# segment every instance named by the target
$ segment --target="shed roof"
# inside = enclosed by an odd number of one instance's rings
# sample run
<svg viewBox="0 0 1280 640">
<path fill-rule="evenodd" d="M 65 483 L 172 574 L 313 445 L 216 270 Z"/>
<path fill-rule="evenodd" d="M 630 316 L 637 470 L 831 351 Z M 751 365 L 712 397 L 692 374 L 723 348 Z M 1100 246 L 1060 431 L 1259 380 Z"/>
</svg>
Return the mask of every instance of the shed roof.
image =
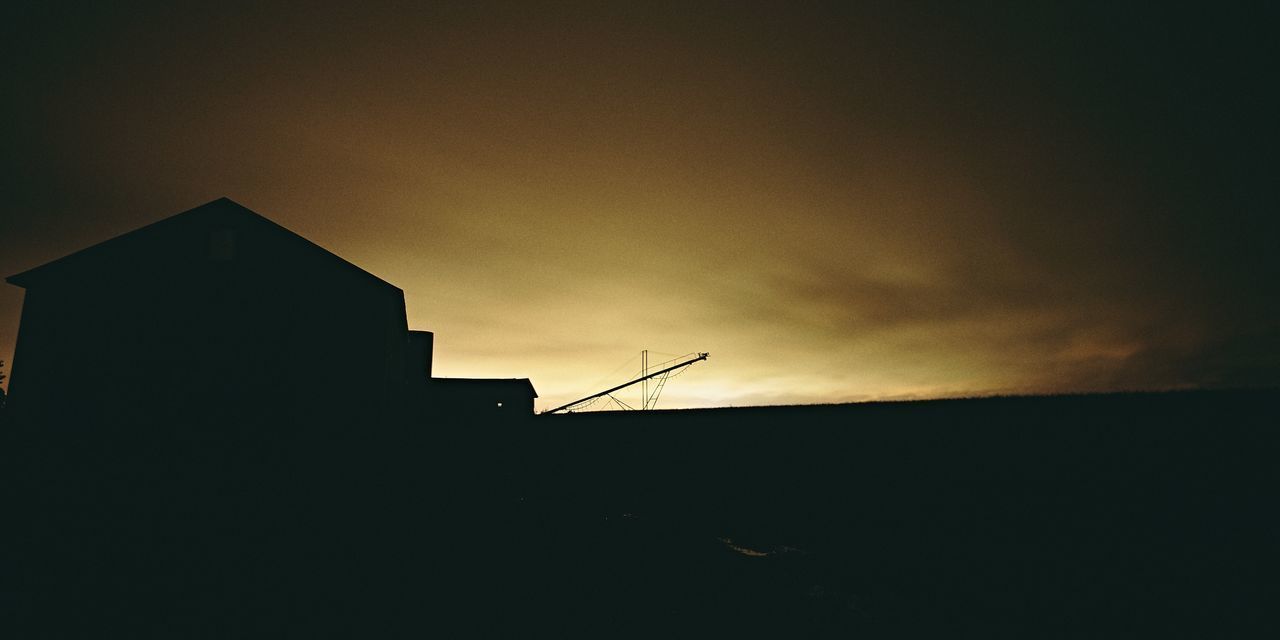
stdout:
<svg viewBox="0 0 1280 640">
<path fill-rule="evenodd" d="M 293 243 L 303 249 L 361 275 L 372 282 L 400 293 L 400 289 L 312 242 L 228 198 L 224 197 L 91 246 L 58 259 L 6 278 L 8 283 L 25 288 L 66 275 L 74 275 L 120 259 L 152 243 L 162 241 L 165 235 L 193 225 L 214 225 L 234 222 L 246 224 L 261 230 L 266 234 L 283 242 Z"/>
<path fill-rule="evenodd" d="M 470 389 L 509 389 L 515 387 L 525 389 L 535 398 L 539 397 L 530 380 L 525 378 L 431 378 L 430 383 L 434 385 L 453 386 L 460 386 Z"/>
</svg>

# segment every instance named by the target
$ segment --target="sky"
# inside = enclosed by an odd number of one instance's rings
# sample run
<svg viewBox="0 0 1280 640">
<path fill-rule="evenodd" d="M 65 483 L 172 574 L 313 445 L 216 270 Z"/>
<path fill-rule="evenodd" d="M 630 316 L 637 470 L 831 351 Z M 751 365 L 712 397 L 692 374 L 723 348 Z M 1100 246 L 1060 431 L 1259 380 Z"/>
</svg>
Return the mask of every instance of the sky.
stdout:
<svg viewBox="0 0 1280 640">
<path fill-rule="evenodd" d="M 437 3 L 88 3 L 76 6 L 18 2 L 0 9 L 6 94 L 0 109 L 0 275 L 8 276 L 219 197 L 227 196 L 404 289 L 410 327 L 436 332 L 436 376 L 532 378 L 542 410 L 621 382 L 639 369 L 638 354 L 711 353 L 665 387 L 659 407 L 783 404 L 996 394 L 1280 385 L 1280 301 L 1276 185 L 1275 10 L 1245 5 L 1177 9 L 1140 3 L 1030 7 L 1030 3 Z M 0 285 L 0 358 L 12 365 L 23 291 Z"/>
</svg>

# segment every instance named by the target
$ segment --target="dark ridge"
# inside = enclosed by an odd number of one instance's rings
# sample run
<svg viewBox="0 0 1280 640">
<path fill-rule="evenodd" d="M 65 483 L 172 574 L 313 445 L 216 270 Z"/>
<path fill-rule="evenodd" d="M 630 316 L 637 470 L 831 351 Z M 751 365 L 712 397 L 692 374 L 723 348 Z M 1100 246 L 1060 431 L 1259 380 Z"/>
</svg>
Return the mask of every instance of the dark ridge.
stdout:
<svg viewBox="0 0 1280 640">
<path fill-rule="evenodd" d="M 371 421 L 305 439 L 287 424 L 226 425 L 216 439 L 174 423 L 165 438 L 142 442 L 120 430 L 64 441 L 4 430 L 5 486 L 11 497 L 4 542 L 6 619 L 27 632 L 10 637 L 422 637 L 554 636 L 559 637 L 1269 637 L 1277 631 L 1274 506 L 1279 391 L 1261 390 L 1009 398 L 555 416 L 517 422 L 453 415 L 409 426 Z"/>
<path fill-rule="evenodd" d="M 1273 394 L 1280 390 L 1268 387 L 1254 388 L 1243 387 L 1219 389 L 1122 391 L 1116 392 L 1091 392 L 1048 394 L 999 394 L 919 399 L 915 398 L 860 401 L 840 403 L 821 403 L 778 405 L 752 405 L 694 408 L 653 409 L 645 412 L 622 410 L 568 412 L 555 414 L 540 414 L 541 418 L 560 419 L 571 416 L 604 418 L 615 416 L 642 419 L 646 413 L 659 415 L 793 412 L 820 412 L 868 410 L 887 407 L 914 407 L 919 408 L 967 403 L 1010 403 L 1070 401 L 1097 402 L 1137 402 L 1162 398 L 1206 396 L 1247 396 L 1259 394 Z"/>
</svg>

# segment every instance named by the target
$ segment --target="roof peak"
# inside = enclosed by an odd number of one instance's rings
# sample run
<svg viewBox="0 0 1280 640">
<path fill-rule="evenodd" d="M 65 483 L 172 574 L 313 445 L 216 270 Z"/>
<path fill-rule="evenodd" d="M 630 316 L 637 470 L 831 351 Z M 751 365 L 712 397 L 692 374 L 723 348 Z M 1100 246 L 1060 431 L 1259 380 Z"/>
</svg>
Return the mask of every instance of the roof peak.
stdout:
<svg viewBox="0 0 1280 640">
<path fill-rule="evenodd" d="M 6 278 L 10 284 L 25 288 L 44 276 L 74 268 L 79 264 L 110 253 L 133 242 L 145 241 L 151 236 L 182 225 L 200 218 L 234 216 L 249 220 L 295 242 L 303 243 L 312 250 L 322 252 L 332 259 L 341 262 L 386 286 L 399 291 L 397 287 L 366 271 L 341 257 L 226 196 L 223 196 L 79 250 L 62 257 Z"/>
</svg>

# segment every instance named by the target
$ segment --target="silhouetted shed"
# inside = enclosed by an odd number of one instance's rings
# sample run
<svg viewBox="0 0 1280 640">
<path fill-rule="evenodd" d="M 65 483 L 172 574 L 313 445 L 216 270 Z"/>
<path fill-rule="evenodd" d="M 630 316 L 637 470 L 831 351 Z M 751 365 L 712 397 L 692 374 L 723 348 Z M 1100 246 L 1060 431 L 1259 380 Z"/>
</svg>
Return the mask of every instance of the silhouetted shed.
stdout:
<svg viewBox="0 0 1280 640">
<path fill-rule="evenodd" d="M 235 419 L 239 424 L 287 420 L 337 426 L 384 415 L 399 402 L 405 364 L 407 331 L 403 291 L 225 197 L 8 278 L 7 282 L 26 289 L 10 389 L 13 406 L 27 422 L 42 423 Z"/>
<path fill-rule="evenodd" d="M 409 331 L 405 364 L 406 416 L 413 422 L 430 421 L 441 417 L 452 418 L 462 417 L 501 421 L 506 419 L 532 416 L 537 394 L 529 379 L 432 378 L 432 363 L 434 335 L 426 331 Z"/>
<path fill-rule="evenodd" d="M 430 382 L 433 402 L 449 413 L 484 418 L 527 417 L 533 414 L 535 400 L 538 396 L 530 380 L 523 379 L 431 378 Z"/>
</svg>

